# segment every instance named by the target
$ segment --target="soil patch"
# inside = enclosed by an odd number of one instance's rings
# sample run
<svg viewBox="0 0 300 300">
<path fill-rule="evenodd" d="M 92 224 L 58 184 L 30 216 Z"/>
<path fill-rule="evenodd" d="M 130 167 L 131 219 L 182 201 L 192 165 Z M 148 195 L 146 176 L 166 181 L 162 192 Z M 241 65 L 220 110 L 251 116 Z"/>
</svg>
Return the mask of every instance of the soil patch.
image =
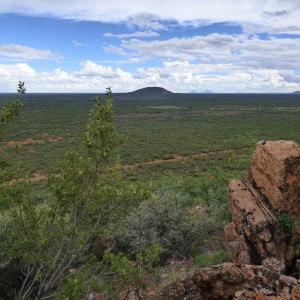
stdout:
<svg viewBox="0 0 300 300">
<path fill-rule="evenodd" d="M 121 167 L 126 170 L 139 168 L 141 166 L 146 165 L 159 164 L 177 162 L 190 160 L 196 158 L 206 157 L 211 155 L 220 154 L 232 153 L 236 151 L 237 150 L 246 150 L 249 148 L 246 148 L 242 149 L 227 149 L 218 151 L 204 152 L 194 154 L 187 156 L 173 155 L 169 155 L 172 157 L 168 159 L 158 159 L 132 164 L 126 164 Z"/>
<path fill-rule="evenodd" d="M 27 139 L 20 141 L 10 141 L 5 145 L 12 147 L 26 145 L 40 144 L 51 143 L 55 143 L 64 141 L 64 138 L 60 136 L 59 137 L 53 138 L 48 138 L 47 140 L 33 139 L 32 137 L 28 137 Z M 44 133 L 43 136 L 46 136 Z"/>
</svg>

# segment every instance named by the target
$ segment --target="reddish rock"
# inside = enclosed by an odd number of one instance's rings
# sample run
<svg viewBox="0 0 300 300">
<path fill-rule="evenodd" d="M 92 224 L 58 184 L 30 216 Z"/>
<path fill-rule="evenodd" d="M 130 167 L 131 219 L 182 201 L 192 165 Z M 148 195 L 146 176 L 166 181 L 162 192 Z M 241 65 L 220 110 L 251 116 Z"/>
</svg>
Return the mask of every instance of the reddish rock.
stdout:
<svg viewBox="0 0 300 300">
<path fill-rule="evenodd" d="M 103 296 L 102 298 L 101 294 L 97 293 L 96 295 L 95 293 L 94 300 L 103 300 Z"/>
<path fill-rule="evenodd" d="M 282 275 L 285 269 L 285 267 L 282 261 L 277 261 L 274 257 L 264 261 L 264 265 L 243 265 L 231 263 L 226 263 L 202 269 L 196 269 L 193 274 L 177 281 L 173 284 L 163 289 L 159 299 L 164 300 L 180 300 L 185 299 L 202 300 L 245 299 L 266 299 L 289 299 L 284 297 L 291 296 L 290 295 L 295 286 L 297 286 L 297 280 L 289 276 Z M 265 296 L 270 298 L 261 298 Z"/>
<path fill-rule="evenodd" d="M 251 162 L 249 177 L 242 180 L 235 180 L 231 181 L 229 186 L 230 208 L 232 216 L 232 222 L 225 227 L 225 235 L 229 248 L 233 255 L 236 262 L 245 263 L 253 263 L 257 264 L 267 257 L 275 257 L 280 260 L 282 259 L 286 260 L 288 264 L 291 263 L 300 256 L 300 219 L 298 213 L 298 203 L 300 196 L 300 147 L 295 142 L 288 142 L 281 141 L 277 142 L 268 142 L 259 144 Z M 293 228 L 288 229 L 284 227 L 278 219 L 278 216 L 283 214 L 294 225 Z"/>
<path fill-rule="evenodd" d="M 233 255 L 235 259 L 235 261 L 246 264 L 250 264 L 251 263 L 251 259 L 249 254 L 250 250 L 248 247 L 243 235 L 238 235 L 236 231 L 235 226 L 233 222 L 232 222 L 225 226 L 224 230 L 224 234 L 225 236 L 227 241 L 227 245 Z"/>
<path fill-rule="evenodd" d="M 229 186 L 230 208 L 232 216 L 232 223 L 226 226 L 225 231 L 225 235 L 229 248 L 233 254 L 235 261 L 242 263 L 261 263 L 262 260 L 268 257 L 275 257 L 279 259 L 283 259 L 287 250 L 286 243 L 287 234 L 282 229 L 272 209 L 269 208 L 263 197 L 248 180 L 232 180 Z"/>
<path fill-rule="evenodd" d="M 236 263 L 227 263 L 207 268 L 195 270 L 193 274 L 177 281 L 173 284 L 163 289 L 160 299 L 165 300 L 179 300 L 183 299 L 190 300 L 230 299 L 239 300 L 262 300 L 285 299 L 300 300 L 300 289 L 297 279 L 286 274 L 287 270 L 289 275 L 300 276 L 300 219 L 299 215 L 300 185 L 300 147 L 294 142 L 279 141 L 259 143 L 251 163 L 249 176 L 243 180 L 231 180 L 229 187 L 230 209 L 232 216 L 232 222 L 225 227 L 225 235 L 229 249 L 232 253 Z M 294 226 L 286 227 L 278 217 L 283 214 L 287 222 Z"/>
<path fill-rule="evenodd" d="M 250 168 L 251 176 L 256 186 L 266 197 L 274 209 L 294 214 L 298 211 L 298 203 L 300 192 L 300 148 L 297 143 L 289 141 L 278 141 L 274 142 L 267 142 L 258 146 L 252 160 Z"/>
<path fill-rule="evenodd" d="M 299 284 L 293 288 L 292 293 L 292 300 L 300 300 L 300 286 Z"/>
<path fill-rule="evenodd" d="M 289 298 L 291 297 L 287 298 L 284 296 L 269 296 L 262 293 L 260 293 L 253 299 L 258 300 L 286 300 L 291 299 Z"/>
</svg>

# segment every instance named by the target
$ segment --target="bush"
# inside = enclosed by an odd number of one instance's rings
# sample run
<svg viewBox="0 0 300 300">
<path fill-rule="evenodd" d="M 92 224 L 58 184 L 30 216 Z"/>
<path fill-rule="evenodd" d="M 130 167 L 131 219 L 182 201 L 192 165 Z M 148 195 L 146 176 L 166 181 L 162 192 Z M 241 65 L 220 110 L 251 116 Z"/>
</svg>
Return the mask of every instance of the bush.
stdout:
<svg viewBox="0 0 300 300">
<path fill-rule="evenodd" d="M 278 220 L 280 224 L 286 232 L 291 232 L 294 227 L 294 222 L 288 214 L 283 212 L 279 212 L 277 216 Z"/>
<path fill-rule="evenodd" d="M 200 236 L 207 231 L 209 220 L 204 214 L 195 218 L 188 209 L 182 208 L 181 202 L 183 201 L 181 193 L 165 192 L 157 194 L 149 200 L 142 202 L 139 207 L 130 214 L 124 221 L 122 228 L 117 235 L 119 243 L 128 248 L 131 253 L 136 253 L 146 248 L 156 244 L 162 246 L 166 254 L 174 252 L 183 255 L 188 253 L 192 243 Z"/>
<path fill-rule="evenodd" d="M 207 208 L 207 212 L 211 220 L 215 226 L 221 226 L 225 222 L 229 221 L 231 218 L 228 205 L 229 204 L 228 197 L 228 179 L 224 171 L 219 168 L 212 168 L 209 172 L 202 174 L 198 177 L 185 176 L 172 178 L 164 177 L 155 183 L 155 189 L 165 192 L 169 192 L 180 193 L 181 197 L 180 206 L 184 208 L 191 208 L 199 205 Z"/>
</svg>

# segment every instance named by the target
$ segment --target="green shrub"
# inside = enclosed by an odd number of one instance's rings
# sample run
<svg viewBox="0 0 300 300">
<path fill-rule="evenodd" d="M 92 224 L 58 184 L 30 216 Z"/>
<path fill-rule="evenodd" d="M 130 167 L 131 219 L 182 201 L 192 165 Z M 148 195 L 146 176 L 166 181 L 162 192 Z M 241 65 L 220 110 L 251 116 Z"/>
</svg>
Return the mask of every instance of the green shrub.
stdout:
<svg viewBox="0 0 300 300">
<path fill-rule="evenodd" d="M 229 204 L 228 197 L 228 180 L 223 170 L 219 168 L 211 168 L 208 172 L 196 177 L 189 176 L 173 177 L 164 177 L 157 181 L 155 185 L 156 189 L 162 192 L 172 192 L 181 194 L 181 199 L 179 205 L 183 208 L 191 208 L 198 205 L 206 207 L 211 221 L 217 226 L 219 226 L 230 220 L 230 214 L 228 204 Z"/>
<path fill-rule="evenodd" d="M 108 263 L 110 267 L 110 271 L 115 271 L 118 277 L 118 282 L 123 285 L 127 285 L 133 281 L 137 282 L 142 280 L 146 273 L 151 273 L 155 275 L 156 267 L 160 260 L 160 255 L 163 251 L 162 247 L 158 245 L 154 245 L 144 249 L 136 254 L 134 259 L 130 260 L 127 256 L 121 255 L 116 255 L 110 252 L 106 252 L 104 256 L 104 262 Z"/>
<path fill-rule="evenodd" d="M 230 254 L 226 251 L 222 249 L 223 250 L 218 250 L 212 253 L 206 253 L 198 255 L 195 258 L 195 264 L 200 267 L 205 267 L 214 265 L 226 262 L 232 261 L 232 258 Z"/>
<path fill-rule="evenodd" d="M 285 231 L 289 232 L 293 229 L 294 225 L 294 222 L 288 214 L 283 212 L 279 212 L 277 216 L 278 221 Z"/>
<path fill-rule="evenodd" d="M 207 231 L 209 220 L 205 214 L 199 215 L 195 218 L 187 209 L 182 208 L 181 202 L 183 201 L 181 193 L 165 192 L 159 193 L 149 200 L 142 202 L 139 207 L 130 214 L 124 221 L 122 228 L 117 234 L 119 242 L 124 246 L 132 253 L 136 253 L 146 248 L 155 244 L 162 246 L 165 252 L 175 252 L 180 254 L 184 254 L 188 253 L 193 241 Z"/>
</svg>

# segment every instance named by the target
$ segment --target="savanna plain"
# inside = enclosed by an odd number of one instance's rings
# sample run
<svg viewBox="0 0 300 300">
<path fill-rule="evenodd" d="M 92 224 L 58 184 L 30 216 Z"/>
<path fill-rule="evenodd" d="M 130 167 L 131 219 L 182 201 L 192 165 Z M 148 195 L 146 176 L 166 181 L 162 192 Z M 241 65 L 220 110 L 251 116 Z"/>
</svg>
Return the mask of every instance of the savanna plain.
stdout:
<svg viewBox="0 0 300 300">
<path fill-rule="evenodd" d="M 114 94 L 114 111 L 118 132 L 127 136 L 127 142 L 116 150 L 123 168 L 123 173 L 129 180 L 142 179 L 158 179 L 162 176 L 181 175 L 200 176 L 216 166 L 234 177 L 243 173 L 247 164 L 243 165 L 243 159 L 247 160 L 257 141 L 282 139 L 299 141 L 300 96 L 291 94 L 169 94 L 140 95 L 128 93 L 129 94 Z M 58 173 L 57 161 L 69 150 L 83 151 L 81 142 L 94 96 L 90 94 L 26 94 L 21 114 L 7 131 L 1 146 L 2 150 L 8 151 L 19 144 L 21 152 L 15 162 L 20 161 L 31 176 Z M 13 98 L 13 95 L 1 94 L 0 100 Z"/>
<path fill-rule="evenodd" d="M 157 288 L 167 284 L 196 267 L 209 265 L 232 260 L 223 242 L 223 227 L 230 219 L 227 187 L 230 179 L 246 176 L 250 160 L 257 142 L 263 140 L 293 140 L 300 143 L 300 96 L 295 94 L 187 94 L 126 93 L 113 95 L 114 121 L 118 132 L 126 137 L 126 141 L 112 152 L 111 161 L 117 161 L 118 175 L 127 187 L 127 192 L 132 191 L 136 198 L 129 206 L 129 211 L 122 211 L 114 225 L 106 225 L 105 233 L 88 249 L 102 265 L 98 268 L 93 282 L 86 283 L 86 274 L 80 273 L 81 265 L 88 264 L 79 260 L 71 267 L 78 281 L 74 281 L 64 276 L 54 288 L 57 299 L 65 299 L 66 295 L 74 295 L 67 299 L 75 299 L 92 292 L 98 292 L 106 295 L 107 299 L 115 299 L 119 292 L 126 289 L 129 282 L 138 281 L 150 298 L 155 298 Z M 51 190 L 47 182 L 47 178 L 58 179 L 62 172 L 59 162 L 64 160 L 66 151 L 75 151 L 83 155 L 87 152 L 82 142 L 94 98 L 93 94 L 29 94 L 23 96 L 21 113 L 8 127 L 1 142 L 1 151 L 9 160 L 8 170 L 18 170 L 19 178 L 30 184 L 28 196 L 34 206 L 43 206 Z M 11 291 L 20 289 L 19 283 L 10 283 L 3 287 L 2 297 L 11 295 Z M 0 101 L 13 98 L 13 94 L 0 94 Z M 147 256 L 151 246 L 152 260 L 140 259 Z M 123 192 L 122 197 L 130 199 L 130 195 Z M 9 222 L 3 216 L 1 222 Z M 16 267 L 12 273 L 21 271 Z M 100 95 L 102 101 L 106 95 Z"/>
</svg>

